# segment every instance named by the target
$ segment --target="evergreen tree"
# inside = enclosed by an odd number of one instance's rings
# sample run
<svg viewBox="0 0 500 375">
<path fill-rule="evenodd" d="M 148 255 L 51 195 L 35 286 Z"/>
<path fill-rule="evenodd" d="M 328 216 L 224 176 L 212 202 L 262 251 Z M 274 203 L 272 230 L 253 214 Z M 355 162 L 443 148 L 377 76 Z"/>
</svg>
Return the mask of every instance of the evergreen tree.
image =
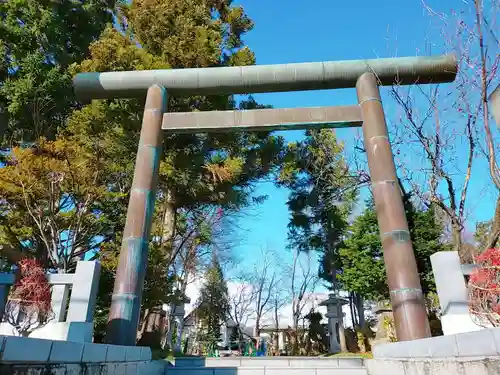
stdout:
<svg viewBox="0 0 500 375">
<path fill-rule="evenodd" d="M 205 332 L 205 341 L 212 343 L 220 341 L 220 334 L 221 326 L 227 322 L 230 308 L 227 285 L 224 279 L 222 268 L 215 254 L 212 259 L 212 263 L 205 275 L 205 281 L 203 286 L 200 291 L 200 296 L 198 302 L 198 308 L 197 312 Z"/>
<path fill-rule="evenodd" d="M 289 227 L 289 247 L 302 251 L 309 251 L 314 250 L 322 252 L 334 251 L 347 225 L 347 217 L 353 204 L 356 193 L 343 157 L 343 145 L 337 142 L 335 134 L 332 130 L 324 129 L 320 130 L 308 130 L 303 141 L 289 145 L 287 154 L 279 178 L 279 184 L 292 190 L 287 203 L 291 216 Z"/>
<path fill-rule="evenodd" d="M 254 184 L 274 170 L 280 161 L 284 140 L 267 132 L 257 133 L 230 133 L 169 135 L 164 138 L 164 156 L 161 162 L 156 208 L 152 229 L 152 240 L 150 244 L 150 261 L 154 258 L 157 262 L 149 266 L 146 282 L 147 286 L 165 281 L 161 292 L 146 287 L 144 310 L 156 303 L 167 303 L 172 295 L 170 274 L 180 246 L 188 246 L 201 236 L 198 246 L 206 246 L 210 236 L 202 235 L 198 224 L 204 220 L 197 213 L 214 206 L 232 210 L 247 206 L 265 198 L 252 196 Z M 73 67 L 72 74 L 82 72 L 206 67 L 253 64 L 255 60 L 252 52 L 241 43 L 241 36 L 253 26 L 242 8 L 231 5 L 231 1 L 181 0 L 147 0 L 121 5 L 117 14 L 122 29 L 107 28 L 99 39 L 91 45 L 89 58 Z M 77 139 L 89 147 L 98 148 L 107 162 L 103 172 L 108 178 L 107 187 L 116 194 L 116 200 L 104 203 L 102 211 L 114 219 L 113 237 L 101 246 L 107 258 L 116 258 L 119 252 L 141 123 L 144 99 L 128 100 L 95 101 L 73 113 L 64 133 L 65 137 Z M 232 96 L 169 97 L 169 111 L 248 109 L 262 107 L 251 97 L 237 104 Z M 111 260 L 105 263 L 115 268 L 116 261 Z M 112 285 L 106 289 L 111 292 Z"/>
<path fill-rule="evenodd" d="M 82 215 L 86 225 L 79 241 L 97 252 L 108 276 L 101 284 L 98 311 L 105 311 L 108 306 L 122 237 L 141 125 L 144 99 L 124 100 L 96 100 L 87 105 L 75 102 L 70 79 L 79 72 L 138 70 L 249 65 L 255 63 L 254 54 L 241 39 L 254 25 L 243 10 L 228 0 L 164 0 L 110 1 L 47 1 L 22 0 L 0 2 L 0 112 L 4 146 L 10 148 L 13 143 L 29 143 L 37 150 L 40 135 L 81 152 L 78 157 L 86 168 L 79 171 L 77 165 L 56 162 L 64 156 L 61 152 L 45 155 L 45 167 L 63 165 L 66 179 L 60 180 L 63 189 L 57 192 L 70 199 L 72 208 L 90 207 L 79 213 L 58 211 L 57 216 L 44 214 L 47 191 L 51 185 L 34 184 L 28 200 L 39 205 L 36 221 L 23 205 L 22 187 L 6 183 L 0 185 L 0 194 L 3 204 L 0 219 L 0 244 L 12 246 L 12 252 L 28 251 L 45 260 L 52 249 L 41 239 L 48 236 L 51 243 L 58 243 L 62 234 L 75 227 L 73 218 Z M 172 289 L 176 277 L 171 268 L 181 246 L 207 246 L 213 235 L 202 228 L 204 208 L 222 207 L 225 211 L 242 208 L 266 198 L 253 196 L 254 184 L 277 168 L 283 149 L 284 140 L 267 132 L 172 135 L 165 137 L 159 182 L 143 309 L 177 298 Z M 247 109 L 263 107 L 250 97 L 238 104 L 232 95 L 216 96 L 169 97 L 169 111 Z M 25 180 L 34 181 L 40 171 L 30 156 L 22 166 Z M 50 219 L 57 224 L 57 230 L 49 234 L 45 229 Z M 70 177 L 85 173 L 86 179 L 72 185 Z M 82 192 L 93 192 L 90 203 Z M 86 175 L 92 172 L 98 175 L 97 181 Z M 18 172 L 14 166 L 5 172 Z M 118 26 L 111 25 L 113 15 Z M 82 248 L 72 253 L 82 255 Z M 91 163 L 97 156 L 100 163 Z"/>
<path fill-rule="evenodd" d="M 324 319 L 321 313 L 312 309 L 305 317 L 309 322 L 307 331 L 307 335 L 309 340 L 315 343 L 318 350 L 321 354 L 326 352 L 328 347 L 328 337 L 325 328 L 321 322 Z"/>
<path fill-rule="evenodd" d="M 349 291 L 353 291 L 370 300 L 381 300 L 389 298 L 386 273 L 383 256 L 383 252 L 374 204 L 370 202 L 364 213 L 357 217 L 349 228 L 347 239 L 339 247 L 342 265 L 342 270 L 338 277 L 344 288 Z M 430 256 L 435 252 L 447 250 L 446 246 L 441 242 L 442 228 L 435 222 L 435 213 L 431 210 L 417 209 L 411 201 L 409 196 L 405 194 L 404 199 L 407 218 L 421 282 L 424 294 L 435 291 L 435 288 L 430 260 Z"/>
<path fill-rule="evenodd" d="M 64 127 L 66 119 L 76 104 L 74 100 L 71 79 L 68 69 L 71 64 L 83 61 L 87 57 L 89 44 L 97 39 L 106 25 L 112 21 L 112 12 L 116 0 L 82 1 L 11 0 L 0 2 L 0 142 L 3 147 L 9 147 L 17 143 L 36 141 L 41 136 L 54 138 L 58 129 Z"/>
<path fill-rule="evenodd" d="M 6 137 L 20 142 L 38 140 L 39 135 L 55 136 L 60 141 L 83 149 L 83 155 L 99 156 L 99 181 L 78 188 L 87 189 L 94 187 L 106 190 L 93 204 L 100 221 L 107 224 L 88 232 L 88 238 L 101 238 L 100 255 L 116 255 L 120 247 L 138 143 L 144 99 L 93 101 L 90 105 L 74 107 L 70 78 L 78 72 L 158 69 L 242 65 L 255 63 L 254 55 L 240 39 L 253 25 L 241 7 L 232 5 L 231 1 L 185 0 L 157 0 L 122 2 L 115 8 L 115 1 L 57 2 L 23 0 L 2 2 L 0 8 L 0 113 L 8 116 Z M 155 241 L 163 238 L 165 212 L 171 198 L 177 240 L 194 229 L 185 227 L 184 222 L 199 223 L 193 212 L 201 212 L 204 205 L 238 208 L 255 202 L 252 196 L 253 184 L 274 169 L 283 146 L 283 139 L 266 133 L 210 134 L 166 136 L 158 191 L 157 210 L 153 227 L 154 239 L 151 248 L 159 252 L 153 259 L 163 259 L 165 273 L 175 254 L 169 241 Z M 16 248 L 37 246 L 41 242 L 39 232 L 46 225 L 12 215 L 11 211 L 2 211 L 0 240 L 7 236 L 10 244 Z M 262 107 L 251 98 L 236 105 L 233 96 L 170 98 L 169 111 L 250 108 Z M 39 106 L 38 129 L 26 116 L 35 114 L 32 87 L 47 96 L 48 106 Z M 13 207 L 11 186 L 0 186 L 0 193 L 9 207 Z M 68 187 L 62 193 L 71 197 L 76 208 L 81 204 L 77 193 Z M 45 194 L 41 186 L 39 194 L 30 196 L 35 203 Z M 113 13 L 121 27 L 113 28 L 110 24 Z M 60 232 L 68 230 L 67 220 L 58 224 Z M 36 175 L 37 171 L 24 166 L 24 173 Z M 39 65 L 23 66 L 23 61 L 35 62 Z M 42 243 L 37 251 L 50 250 Z M 105 263 L 113 267 L 116 262 L 110 260 Z M 17 205 L 23 199 L 14 197 Z"/>
</svg>

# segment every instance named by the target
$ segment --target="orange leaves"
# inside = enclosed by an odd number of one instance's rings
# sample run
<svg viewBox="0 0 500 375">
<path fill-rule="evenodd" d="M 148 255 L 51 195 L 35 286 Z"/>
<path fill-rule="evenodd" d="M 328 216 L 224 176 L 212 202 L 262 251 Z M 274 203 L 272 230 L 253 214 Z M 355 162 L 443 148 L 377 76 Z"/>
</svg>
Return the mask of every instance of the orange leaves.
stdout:
<svg viewBox="0 0 500 375">
<path fill-rule="evenodd" d="M 98 155 L 92 155 L 76 143 L 62 138 L 55 141 L 48 141 L 41 139 L 34 147 L 17 147 L 12 149 L 8 163 L 4 168 L 0 168 L 0 194 L 3 198 L 17 200 L 23 195 L 23 199 L 27 197 L 38 199 L 43 197 L 47 198 L 51 195 L 56 194 L 72 193 L 82 195 L 97 193 L 98 189 L 96 185 L 99 179 L 99 162 Z"/>
</svg>

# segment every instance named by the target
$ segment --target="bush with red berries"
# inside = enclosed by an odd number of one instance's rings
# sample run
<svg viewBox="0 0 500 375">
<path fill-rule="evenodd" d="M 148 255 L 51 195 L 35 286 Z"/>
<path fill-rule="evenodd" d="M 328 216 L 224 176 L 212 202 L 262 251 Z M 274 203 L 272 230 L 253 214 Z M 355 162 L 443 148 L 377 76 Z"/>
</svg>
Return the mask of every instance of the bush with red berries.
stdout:
<svg viewBox="0 0 500 375">
<path fill-rule="evenodd" d="M 482 326 L 487 326 L 500 327 L 500 248 L 485 250 L 476 260 L 478 268 L 474 270 L 469 279 L 469 287 L 470 293 L 469 308 L 472 315 L 477 323 Z"/>
</svg>

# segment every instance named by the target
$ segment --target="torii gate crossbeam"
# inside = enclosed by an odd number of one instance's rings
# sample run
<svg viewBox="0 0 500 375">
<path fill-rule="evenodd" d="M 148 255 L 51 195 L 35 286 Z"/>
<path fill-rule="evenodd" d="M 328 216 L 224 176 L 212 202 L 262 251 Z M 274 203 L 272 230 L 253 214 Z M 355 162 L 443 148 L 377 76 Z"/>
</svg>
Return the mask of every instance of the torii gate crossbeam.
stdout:
<svg viewBox="0 0 500 375">
<path fill-rule="evenodd" d="M 162 128 L 169 132 L 184 133 L 288 129 L 293 128 L 362 126 L 379 226 L 397 335 L 400 341 L 430 337 L 430 332 L 425 305 L 403 205 L 379 91 L 379 85 L 441 83 L 454 81 L 457 71 L 456 57 L 450 55 L 432 57 L 410 57 L 369 60 L 233 67 L 96 73 L 80 73 L 74 79 L 75 92 L 82 100 L 147 96 L 130 198 L 109 318 L 107 342 L 124 345 L 135 345 L 147 259 L 148 246 L 161 151 Z M 267 110 L 178 113 L 167 113 L 167 92 L 172 95 L 232 94 L 330 89 L 357 87 L 358 106 Z"/>
</svg>

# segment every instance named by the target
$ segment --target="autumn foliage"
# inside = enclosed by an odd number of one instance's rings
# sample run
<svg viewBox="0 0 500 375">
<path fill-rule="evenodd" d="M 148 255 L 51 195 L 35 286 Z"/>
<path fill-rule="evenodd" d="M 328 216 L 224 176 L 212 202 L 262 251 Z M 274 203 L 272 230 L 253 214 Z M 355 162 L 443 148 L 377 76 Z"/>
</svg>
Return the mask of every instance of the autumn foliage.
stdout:
<svg viewBox="0 0 500 375">
<path fill-rule="evenodd" d="M 40 312 L 48 312 L 51 307 L 51 290 L 44 270 L 37 260 L 25 258 L 19 262 L 20 276 L 14 286 L 11 299 L 15 299 L 20 301 L 25 304 L 29 304 L 36 307 Z"/>
<path fill-rule="evenodd" d="M 5 313 L 5 317 L 8 322 L 16 328 L 20 335 L 24 335 L 42 326 L 50 320 L 52 315 L 51 302 L 51 288 L 46 276 L 44 269 L 36 259 L 24 258 L 19 263 L 19 272 L 7 304 Z"/>
<path fill-rule="evenodd" d="M 492 326 L 496 327 L 500 326 L 500 248 L 491 248 L 482 253 L 476 260 L 479 267 L 471 274 L 469 282 L 470 292 L 470 311 L 477 323 L 483 326 Z"/>
</svg>

